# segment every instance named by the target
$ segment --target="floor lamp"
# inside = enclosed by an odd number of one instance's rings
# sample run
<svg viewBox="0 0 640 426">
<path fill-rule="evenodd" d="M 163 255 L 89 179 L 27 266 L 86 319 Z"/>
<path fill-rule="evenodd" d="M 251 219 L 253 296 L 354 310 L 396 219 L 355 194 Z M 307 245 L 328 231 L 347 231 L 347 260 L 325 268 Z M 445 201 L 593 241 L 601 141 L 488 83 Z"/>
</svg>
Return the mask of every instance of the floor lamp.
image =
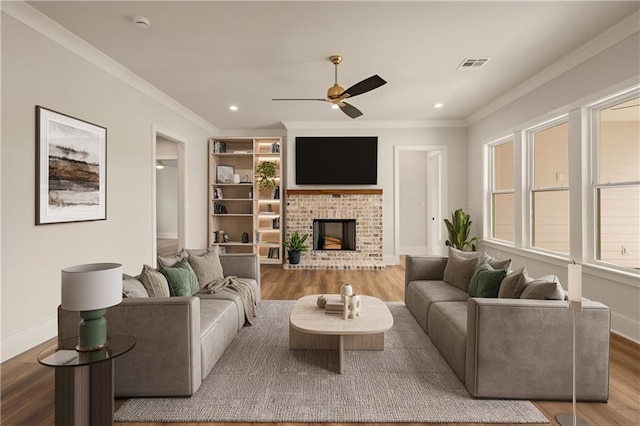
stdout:
<svg viewBox="0 0 640 426">
<path fill-rule="evenodd" d="M 563 426 L 589 426 L 589 423 L 577 416 L 576 403 L 576 328 L 577 314 L 581 311 L 582 289 L 582 275 L 581 266 L 574 263 L 568 265 L 568 276 L 569 308 L 572 313 L 572 413 L 560 413 L 555 416 L 557 422 Z"/>
</svg>

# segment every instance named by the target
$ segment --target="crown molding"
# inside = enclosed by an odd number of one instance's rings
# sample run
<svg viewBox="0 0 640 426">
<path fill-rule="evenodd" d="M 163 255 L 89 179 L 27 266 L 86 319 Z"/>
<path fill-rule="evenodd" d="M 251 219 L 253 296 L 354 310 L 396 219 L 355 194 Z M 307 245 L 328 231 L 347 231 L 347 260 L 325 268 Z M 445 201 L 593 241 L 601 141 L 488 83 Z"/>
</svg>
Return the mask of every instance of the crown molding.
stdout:
<svg viewBox="0 0 640 426">
<path fill-rule="evenodd" d="M 389 129 L 402 128 L 434 128 L 457 127 L 467 127 L 466 120 L 424 120 L 406 121 L 402 120 L 388 121 L 364 121 L 281 121 L 282 125 L 288 130 L 295 129 L 380 129 L 388 128 Z"/>
<path fill-rule="evenodd" d="M 219 133 L 218 128 L 128 69 L 37 10 L 22 1 L 0 1 L 2 12 L 18 21 L 108 73 L 162 105 L 168 108 L 184 118 L 213 134 Z"/>
<path fill-rule="evenodd" d="M 467 117 L 466 124 L 470 126 L 559 76 L 636 33 L 639 32 L 640 12 L 637 11 L 586 43 L 571 53 L 513 89 L 507 92 L 481 109 Z"/>
</svg>

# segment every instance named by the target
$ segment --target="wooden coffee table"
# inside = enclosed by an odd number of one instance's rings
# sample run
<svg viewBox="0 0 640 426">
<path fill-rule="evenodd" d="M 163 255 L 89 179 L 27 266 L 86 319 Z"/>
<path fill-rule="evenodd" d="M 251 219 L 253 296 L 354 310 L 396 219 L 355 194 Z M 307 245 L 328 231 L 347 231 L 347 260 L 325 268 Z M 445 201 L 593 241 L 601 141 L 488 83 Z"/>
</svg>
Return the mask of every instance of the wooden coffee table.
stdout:
<svg viewBox="0 0 640 426">
<path fill-rule="evenodd" d="M 393 325 L 393 318 L 386 304 L 377 298 L 363 295 L 361 299 L 361 312 L 358 318 L 344 320 L 342 314 L 326 314 L 324 309 L 318 307 L 316 303 L 318 295 L 310 295 L 297 300 L 290 315 L 290 328 L 289 349 L 298 349 L 315 350 L 338 349 L 339 353 L 339 372 L 343 375 L 344 355 L 344 350 L 384 350 L 384 332 L 390 329 Z M 327 295 L 329 301 L 339 300 L 340 295 Z"/>
</svg>

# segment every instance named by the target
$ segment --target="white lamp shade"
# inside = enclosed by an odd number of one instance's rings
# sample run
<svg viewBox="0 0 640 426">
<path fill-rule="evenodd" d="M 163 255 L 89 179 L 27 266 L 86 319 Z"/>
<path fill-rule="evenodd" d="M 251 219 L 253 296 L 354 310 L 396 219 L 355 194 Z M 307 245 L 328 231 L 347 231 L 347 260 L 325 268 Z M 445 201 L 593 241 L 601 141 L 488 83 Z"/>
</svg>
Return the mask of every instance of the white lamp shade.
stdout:
<svg viewBox="0 0 640 426">
<path fill-rule="evenodd" d="M 581 265 L 573 264 L 568 264 L 568 296 L 570 301 L 579 302 L 582 300 L 582 274 Z"/>
<path fill-rule="evenodd" d="M 122 301 L 122 265 L 115 263 L 94 263 L 74 266 L 62 269 L 62 286 L 62 309 L 73 311 L 87 311 L 107 308 L 116 305 Z"/>
</svg>

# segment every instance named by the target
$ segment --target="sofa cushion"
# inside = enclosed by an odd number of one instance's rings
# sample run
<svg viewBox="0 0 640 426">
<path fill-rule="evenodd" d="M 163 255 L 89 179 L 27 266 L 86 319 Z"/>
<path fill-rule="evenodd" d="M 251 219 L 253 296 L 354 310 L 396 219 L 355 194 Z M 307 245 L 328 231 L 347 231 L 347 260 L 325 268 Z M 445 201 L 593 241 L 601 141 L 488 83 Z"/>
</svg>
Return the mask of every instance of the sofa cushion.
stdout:
<svg viewBox="0 0 640 426">
<path fill-rule="evenodd" d="M 482 262 L 476 269 L 476 271 L 470 281 L 468 292 L 471 297 L 492 297 L 497 298 L 500 285 L 506 274 L 506 269 L 495 269 L 488 263 Z"/>
<path fill-rule="evenodd" d="M 521 269 L 507 274 L 500 285 L 498 296 L 500 298 L 508 298 L 519 299 L 529 279 L 527 273 L 526 268 L 522 267 Z"/>
<path fill-rule="evenodd" d="M 503 269 L 507 270 L 511 263 L 512 259 L 501 259 L 494 257 L 488 253 L 484 252 L 482 256 L 481 261 L 488 263 L 492 266 L 493 269 Z"/>
<path fill-rule="evenodd" d="M 409 283 L 406 292 L 406 306 L 426 333 L 428 329 L 428 316 L 430 308 L 433 303 L 445 301 L 465 301 L 470 297 L 467 293 L 457 288 L 442 281 L 416 280 Z"/>
<path fill-rule="evenodd" d="M 201 298 L 200 303 L 201 358 L 202 366 L 202 378 L 206 377 L 213 368 L 231 342 L 238 333 L 237 322 L 237 306 L 234 302 L 220 299 L 205 299 Z"/>
<path fill-rule="evenodd" d="M 465 379 L 466 356 L 467 316 L 467 302 L 440 302 L 433 304 L 429 312 L 428 325 L 428 333 L 431 340 L 455 373 L 463 383 Z"/>
<path fill-rule="evenodd" d="M 123 297 L 128 298 L 134 298 L 138 297 L 147 298 L 150 296 L 141 281 L 137 277 L 133 277 L 125 274 L 123 274 Z"/>
<path fill-rule="evenodd" d="M 556 276 L 546 276 L 527 283 L 520 296 L 521 299 L 536 299 L 559 300 L 565 300 L 565 293 L 559 281 Z"/>
<path fill-rule="evenodd" d="M 150 297 L 169 297 L 170 293 L 169 286 L 166 277 L 160 272 L 145 264 L 139 277 L 140 280 L 147 291 Z"/>
<path fill-rule="evenodd" d="M 201 255 L 189 254 L 188 261 L 196 275 L 199 283 L 199 288 L 202 288 L 209 283 L 217 279 L 220 279 L 224 277 L 222 267 L 218 255 L 214 250 Z"/>
<path fill-rule="evenodd" d="M 183 249 L 180 252 L 173 256 L 158 257 L 157 259 L 159 267 L 175 267 L 181 260 L 185 259 L 188 255 Z"/>
<path fill-rule="evenodd" d="M 443 281 L 456 287 L 465 292 L 468 291 L 469 282 L 481 257 L 484 253 L 480 252 L 465 252 L 449 247 L 449 256 L 445 268 Z"/>
<path fill-rule="evenodd" d="M 170 296 L 193 296 L 199 289 L 198 280 L 193 270 L 187 260 L 183 259 L 173 267 L 163 267 L 161 270 L 162 274 L 166 276 L 170 289 Z"/>
</svg>

